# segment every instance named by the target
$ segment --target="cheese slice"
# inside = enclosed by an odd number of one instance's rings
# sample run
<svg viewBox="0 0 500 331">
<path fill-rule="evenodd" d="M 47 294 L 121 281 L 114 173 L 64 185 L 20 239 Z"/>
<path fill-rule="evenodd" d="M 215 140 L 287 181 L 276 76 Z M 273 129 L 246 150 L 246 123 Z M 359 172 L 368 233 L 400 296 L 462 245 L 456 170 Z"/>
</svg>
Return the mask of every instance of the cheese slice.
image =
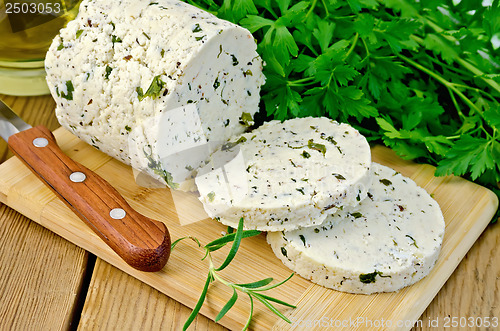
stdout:
<svg viewBox="0 0 500 331">
<path fill-rule="evenodd" d="M 368 294 L 379 292 L 391 292 L 413 284 L 427 275 L 435 264 L 438 258 L 445 230 L 445 224 L 439 205 L 425 190 L 417 186 L 414 181 L 399 174 L 387 167 L 373 163 L 373 187 L 369 190 L 368 197 L 356 207 L 347 207 L 335 214 L 328 216 L 327 220 L 319 226 L 288 232 L 278 232 L 268 233 L 267 239 L 277 257 L 288 267 L 303 277 L 323 286 L 344 292 Z"/>
<path fill-rule="evenodd" d="M 341 124 L 329 119 L 308 117 L 288 120 L 283 122 L 271 121 L 252 131 L 233 138 L 214 153 L 211 157 L 211 162 L 200 169 L 196 182 L 206 212 L 212 217 L 227 225 L 236 227 L 240 218 L 244 218 L 245 228 L 266 231 L 290 230 L 323 223 L 327 215 L 346 205 L 356 205 L 366 197 L 368 189 L 371 185 L 371 174 L 369 170 L 371 162 L 370 148 L 366 140 L 357 130 L 346 124 Z"/>
<path fill-rule="evenodd" d="M 251 33 L 247 30 L 181 1 L 173 0 L 94 0 L 81 2 L 78 16 L 66 25 L 54 39 L 45 59 L 48 86 L 56 102 L 56 115 L 60 124 L 83 140 L 104 152 L 167 183 L 171 188 L 183 188 L 182 184 L 193 176 L 193 171 L 209 156 L 211 151 L 234 135 L 242 133 L 253 123 L 252 118 L 258 109 L 260 88 L 264 81 L 261 59 L 256 51 L 256 43 Z"/>
</svg>

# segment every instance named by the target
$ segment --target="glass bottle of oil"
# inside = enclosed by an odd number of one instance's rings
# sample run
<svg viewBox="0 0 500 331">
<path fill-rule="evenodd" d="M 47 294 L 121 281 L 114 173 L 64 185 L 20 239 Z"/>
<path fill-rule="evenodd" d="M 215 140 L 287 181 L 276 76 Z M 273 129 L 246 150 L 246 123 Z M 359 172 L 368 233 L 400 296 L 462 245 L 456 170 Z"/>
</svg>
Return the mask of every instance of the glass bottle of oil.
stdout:
<svg viewBox="0 0 500 331">
<path fill-rule="evenodd" d="M 43 62 L 46 53 L 54 37 L 67 22 L 75 18 L 78 11 L 79 0 L 0 0 L 0 93 L 15 95 L 41 95 L 49 92 L 45 82 L 45 74 Z"/>
</svg>

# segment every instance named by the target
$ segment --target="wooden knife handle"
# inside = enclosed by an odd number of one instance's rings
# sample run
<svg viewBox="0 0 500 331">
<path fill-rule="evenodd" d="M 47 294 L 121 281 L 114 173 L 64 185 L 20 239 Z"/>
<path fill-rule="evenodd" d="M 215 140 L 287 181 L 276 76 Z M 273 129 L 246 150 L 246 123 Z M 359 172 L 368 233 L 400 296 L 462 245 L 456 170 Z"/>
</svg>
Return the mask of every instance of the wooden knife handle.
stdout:
<svg viewBox="0 0 500 331">
<path fill-rule="evenodd" d="M 126 262 L 131 266 L 142 271 L 157 271 L 163 268 L 169 258 L 171 241 L 168 230 L 164 224 L 146 217 L 133 210 L 123 197 L 112 186 L 99 176 L 87 168 L 71 159 L 62 152 L 51 132 L 43 126 L 38 126 L 18 133 L 10 137 L 8 143 L 11 150 L 63 201 L 105 242 Z"/>
</svg>

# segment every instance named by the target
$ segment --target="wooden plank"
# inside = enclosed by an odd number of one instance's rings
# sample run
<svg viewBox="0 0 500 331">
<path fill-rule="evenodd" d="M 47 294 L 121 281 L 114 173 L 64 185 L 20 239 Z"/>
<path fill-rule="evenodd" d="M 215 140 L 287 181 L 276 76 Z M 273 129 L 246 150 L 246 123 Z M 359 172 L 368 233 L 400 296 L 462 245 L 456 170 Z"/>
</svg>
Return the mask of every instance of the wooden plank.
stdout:
<svg viewBox="0 0 500 331">
<path fill-rule="evenodd" d="M 97 329 L 107 329 L 107 326 L 118 326 L 122 330 L 132 330 L 137 329 L 137 321 L 131 316 L 136 316 L 137 320 L 142 321 L 142 330 L 180 330 L 184 322 L 190 314 L 190 309 L 101 260 L 98 258 L 79 327 L 80 330 Z M 428 330 L 431 325 L 439 325 L 432 330 L 449 330 L 443 326 L 448 316 L 467 317 L 500 317 L 500 265 L 495 262 L 500 253 L 500 223 L 489 225 L 424 313 L 417 321 L 412 331 Z M 201 315 L 199 315 L 192 325 L 192 330 L 227 330 Z M 134 304 L 130 304 L 130 298 L 134 298 Z"/>
<path fill-rule="evenodd" d="M 338 318 L 361 316 L 370 319 L 417 320 L 488 223 L 496 210 L 498 203 L 493 193 L 479 186 L 456 177 L 434 178 L 432 167 L 405 162 L 395 156 L 389 149 L 379 147 L 373 150 L 374 159 L 395 169 L 410 177 L 433 194 L 443 210 L 447 226 L 447 231 L 441 257 L 431 275 L 415 285 L 396 293 L 363 296 L 350 295 L 321 288 L 299 277 L 295 277 L 286 285 L 286 290 L 276 290 L 274 296 L 292 303 L 298 298 L 296 310 L 283 310 L 291 317 L 306 316 L 310 319 L 321 317 L 325 314 L 335 313 Z M 14 159 L 0 168 L 0 174 L 18 178 L 7 185 L 0 181 L 0 191 L 24 213 L 31 213 L 31 209 L 41 210 L 41 215 L 37 218 L 40 223 L 71 241 L 92 252 L 126 272 L 188 306 L 193 307 L 203 286 L 206 270 L 205 262 L 200 261 L 202 252 L 193 245 L 183 244 L 177 247 L 165 269 L 157 273 L 142 273 L 132 269 L 120 260 L 58 200 L 52 200 L 42 207 L 27 205 L 25 199 L 33 193 L 44 196 L 43 188 L 36 189 L 35 180 L 27 193 L 18 174 L 21 167 Z M 135 185 L 131 169 L 117 161 L 109 160 L 94 170 L 110 181 L 129 201 L 134 208 L 148 216 L 166 223 L 174 239 L 187 235 L 196 235 L 203 244 L 219 236 L 224 227 L 210 219 L 184 226 L 179 225 L 169 192 L 165 189 L 146 189 Z M 262 235 L 255 238 L 246 239 L 231 267 L 224 275 L 235 282 L 253 281 L 268 276 L 283 280 L 290 272 L 274 256 Z M 212 319 L 231 294 L 216 283 L 211 288 L 208 302 L 201 312 Z M 231 329 L 239 329 L 245 321 L 249 302 L 244 296 L 220 323 Z M 256 305 L 255 329 L 267 330 L 273 327 L 291 327 L 280 323 L 278 318 L 260 305 Z M 91 168 L 86 162 L 97 164 L 91 155 L 101 158 L 98 152 L 87 146 L 89 158 L 81 162 Z M 63 130 L 57 130 L 56 137 L 67 137 Z M 47 201 L 39 197 L 30 197 L 36 202 Z M 197 200 L 191 202 L 196 209 Z M 255 267 L 255 271 L 247 266 Z"/>
<path fill-rule="evenodd" d="M 33 222 L 5 205 L 0 204 L 0 330 L 61 330 L 68 329 L 73 318 L 73 314 L 80 290 L 87 261 L 88 253 L 46 229 Z"/>
<path fill-rule="evenodd" d="M 449 318 L 467 318 L 467 323 L 471 323 L 470 318 L 474 319 L 473 323 L 465 325 L 471 329 L 476 328 L 484 330 L 490 330 L 495 328 L 480 327 L 486 319 L 492 320 L 496 317 L 500 324 L 500 264 L 498 263 L 500 254 L 500 222 L 489 225 L 454 272 L 419 320 L 419 324 L 415 327 L 413 331 L 427 330 L 433 326 L 432 330 L 449 330 L 445 323 L 451 326 Z"/>
<path fill-rule="evenodd" d="M 61 330 L 70 328 L 87 264 L 88 252 L 74 245 L 23 216 L 0 202 L 0 330 Z M 50 96 L 32 97 L 28 98 L 0 95 L 1 99 L 7 104 L 28 123 L 32 125 L 44 124 L 51 130 L 56 129 L 59 125 L 54 114 L 54 101 Z M 12 156 L 5 142 L 0 138 L 0 164 Z"/>
<path fill-rule="evenodd" d="M 140 281 L 132 277 L 100 259 L 97 260 L 78 328 L 80 330 L 180 330 L 192 310 Z M 203 330 L 220 331 L 227 330 L 222 326 L 216 324 L 202 315 L 198 315 L 192 324 L 191 330 Z"/>
</svg>

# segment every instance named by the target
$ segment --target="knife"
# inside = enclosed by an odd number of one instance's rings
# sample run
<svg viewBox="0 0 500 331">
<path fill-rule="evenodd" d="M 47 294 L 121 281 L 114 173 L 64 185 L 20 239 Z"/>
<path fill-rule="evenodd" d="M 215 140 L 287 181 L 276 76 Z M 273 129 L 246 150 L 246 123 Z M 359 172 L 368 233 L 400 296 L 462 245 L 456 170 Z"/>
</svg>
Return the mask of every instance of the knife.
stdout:
<svg viewBox="0 0 500 331">
<path fill-rule="evenodd" d="M 7 143 L 12 152 L 40 179 L 81 219 L 111 248 L 128 264 L 134 268 L 143 271 L 158 271 L 162 269 L 169 258 L 171 241 L 169 233 L 164 223 L 151 219 L 140 214 L 131 207 L 115 188 L 98 175 L 82 165 L 74 161 L 62 152 L 50 130 L 43 126 L 32 127 L 15 114 L 7 105 L 0 100 L 0 135 Z"/>
</svg>

